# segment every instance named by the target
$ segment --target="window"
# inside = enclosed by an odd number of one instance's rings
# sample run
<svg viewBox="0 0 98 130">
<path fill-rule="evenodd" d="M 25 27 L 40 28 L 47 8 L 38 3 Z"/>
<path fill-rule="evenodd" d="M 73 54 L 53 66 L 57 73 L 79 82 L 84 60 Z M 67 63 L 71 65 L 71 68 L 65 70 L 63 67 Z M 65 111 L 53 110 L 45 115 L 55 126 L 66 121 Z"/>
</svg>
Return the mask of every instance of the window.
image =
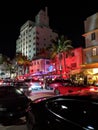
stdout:
<svg viewBox="0 0 98 130">
<path fill-rule="evenodd" d="M 31 40 L 28 41 L 31 42 Z"/>
<path fill-rule="evenodd" d="M 38 41 L 36 44 L 39 45 Z"/>
<path fill-rule="evenodd" d="M 72 69 L 76 68 L 77 63 L 76 65 L 76 63 L 72 63 L 71 66 Z"/>
<path fill-rule="evenodd" d="M 36 62 L 34 62 L 34 65 L 36 65 Z"/>
<path fill-rule="evenodd" d="M 92 51 L 92 55 L 95 56 L 96 54 L 96 48 L 93 48 Z"/>
<path fill-rule="evenodd" d="M 31 45 L 29 45 L 29 48 L 31 48 Z"/>
<path fill-rule="evenodd" d="M 46 64 L 50 64 L 50 61 L 46 61 Z"/>
<path fill-rule="evenodd" d="M 87 123 L 89 118 L 91 118 L 93 114 L 94 116 L 95 114 L 97 110 L 96 106 L 91 104 L 90 102 L 78 100 L 71 100 L 73 99 L 67 100 L 61 99 L 59 100 L 55 100 L 48 103 L 48 106 L 49 110 L 50 110 L 58 115 L 59 115 L 65 119 L 73 122 L 73 121 L 78 123 L 81 124 L 81 121 L 85 120 L 83 119 L 88 119 L 84 121 L 86 122 L 84 123 Z M 95 109 L 96 111 L 94 111 Z"/>
<path fill-rule="evenodd" d="M 72 58 L 74 56 L 74 52 L 72 52 L 71 54 Z"/>
<path fill-rule="evenodd" d="M 39 40 L 39 37 L 38 36 L 35 38 Z"/>
<path fill-rule="evenodd" d="M 39 64 L 39 61 L 37 61 L 37 64 Z"/>
<path fill-rule="evenodd" d="M 91 36 L 91 40 L 95 40 L 95 33 L 92 33 Z"/>
<path fill-rule="evenodd" d="M 38 30 L 36 33 L 39 34 Z"/>
</svg>

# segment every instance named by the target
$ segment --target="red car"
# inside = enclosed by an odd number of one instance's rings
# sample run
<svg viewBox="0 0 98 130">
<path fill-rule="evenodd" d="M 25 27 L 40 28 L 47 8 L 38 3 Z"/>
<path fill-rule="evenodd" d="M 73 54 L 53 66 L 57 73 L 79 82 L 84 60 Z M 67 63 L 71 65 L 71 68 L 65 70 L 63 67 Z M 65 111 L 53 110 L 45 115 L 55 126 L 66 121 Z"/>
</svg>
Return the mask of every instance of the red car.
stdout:
<svg viewBox="0 0 98 130">
<path fill-rule="evenodd" d="M 62 86 L 66 86 L 64 85 L 68 84 L 72 82 L 69 80 L 63 80 L 59 79 L 61 80 L 55 80 L 49 83 L 48 82 L 47 89 L 51 89 L 55 90 L 55 88 Z"/>
<path fill-rule="evenodd" d="M 88 92 L 86 91 L 91 92 L 98 92 L 98 87 L 94 86 L 84 86 L 82 85 L 76 86 L 73 84 L 67 84 L 65 85 L 59 86 L 54 89 L 54 92 L 56 95 L 61 94 L 65 94 L 73 92 L 82 91 L 83 91 L 86 92 L 84 91 Z"/>
</svg>

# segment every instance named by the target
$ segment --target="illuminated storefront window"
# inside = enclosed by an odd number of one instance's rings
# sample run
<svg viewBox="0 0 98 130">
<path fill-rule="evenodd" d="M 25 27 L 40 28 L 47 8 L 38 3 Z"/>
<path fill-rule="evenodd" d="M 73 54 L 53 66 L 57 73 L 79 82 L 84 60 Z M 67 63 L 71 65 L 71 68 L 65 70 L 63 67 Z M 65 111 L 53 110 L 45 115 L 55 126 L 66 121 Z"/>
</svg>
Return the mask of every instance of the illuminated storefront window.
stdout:
<svg viewBox="0 0 98 130">
<path fill-rule="evenodd" d="M 96 48 L 93 48 L 92 51 L 92 55 L 95 56 L 96 54 Z"/>
</svg>

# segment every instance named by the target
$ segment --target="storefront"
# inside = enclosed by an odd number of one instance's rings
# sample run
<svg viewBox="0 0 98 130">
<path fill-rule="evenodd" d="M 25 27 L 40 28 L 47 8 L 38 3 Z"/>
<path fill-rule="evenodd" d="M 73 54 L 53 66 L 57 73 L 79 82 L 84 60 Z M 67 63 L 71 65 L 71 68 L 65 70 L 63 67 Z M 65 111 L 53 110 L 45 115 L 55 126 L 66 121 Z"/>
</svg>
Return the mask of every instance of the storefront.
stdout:
<svg viewBox="0 0 98 130">
<path fill-rule="evenodd" d="M 84 75 L 88 76 L 87 77 L 87 80 L 88 84 L 93 84 L 98 81 L 98 63 L 94 63 L 90 64 L 86 64 L 82 65 L 82 67 Z"/>
</svg>

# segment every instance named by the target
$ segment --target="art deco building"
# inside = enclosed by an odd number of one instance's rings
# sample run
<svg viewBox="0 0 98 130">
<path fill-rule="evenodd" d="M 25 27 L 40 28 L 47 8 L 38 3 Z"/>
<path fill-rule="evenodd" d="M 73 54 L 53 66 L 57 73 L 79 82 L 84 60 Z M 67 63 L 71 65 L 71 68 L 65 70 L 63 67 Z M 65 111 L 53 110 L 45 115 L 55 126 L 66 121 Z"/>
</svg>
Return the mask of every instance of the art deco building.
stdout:
<svg viewBox="0 0 98 130">
<path fill-rule="evenodd" d="M 84 63 L 82 67 L 84 68 L 87 73 L 87 74 L 91 76 L 90 78 L 93 78 L 91 77 L 95 78 L 94 76 L 95 74 L 97 79 L 98 77 L 97 75 L 98 71 L 98 13 L 96 13 L 90 16 L 84 21 L 85 33 L 83 35 L 85 39 L 85 47 L 83 55 L 83 63 Z"/>
<path fill-rule="evenodd" d="M 48 14 L 47 7 L 45 7 L 45 12 L 44 10 L 40 10 L 38 14 L 35 16 L 35 20 L 34 22 L 30 20 L 29 20 L 24 24 L 22 25 L 20 29 L 20 33 L 18 38 L 16 42 L 16 53 L 20 52 L 24 55 L 28 57 L 28 59 L 32 60 L 32 58 L 38 55 L 42 50 L 47 48 L 51 43 L 51 39 L 56 39 L 58 36 L 58 34 L 53 31 L 49 26 L 49 19 Z"/>
</svg>

